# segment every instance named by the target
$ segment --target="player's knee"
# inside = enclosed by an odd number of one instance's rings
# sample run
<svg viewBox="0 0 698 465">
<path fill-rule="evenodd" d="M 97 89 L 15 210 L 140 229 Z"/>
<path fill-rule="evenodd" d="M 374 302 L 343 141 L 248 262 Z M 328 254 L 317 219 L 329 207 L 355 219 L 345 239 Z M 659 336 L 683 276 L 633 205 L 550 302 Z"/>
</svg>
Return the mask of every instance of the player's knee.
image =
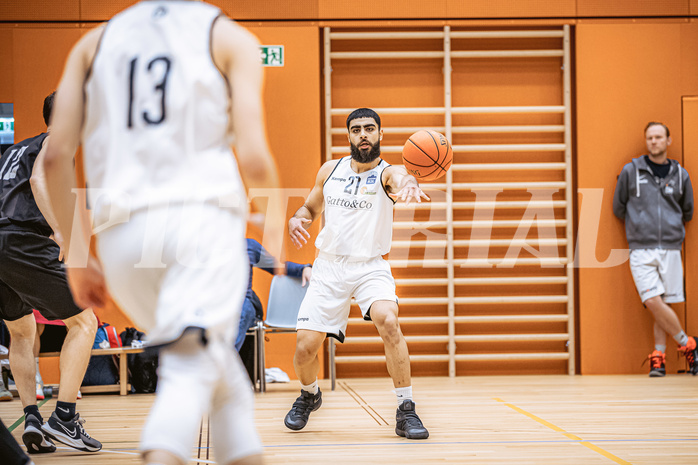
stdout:
<svg viewBox="0 0 698 465">
<path fill-rule="evenodd" d="M 96 317 L 91 309 L 87 309 L 78 314 L 63 321 L 65 322 L 68 331 L 78 331 L 87 335 L 91 335 L 93 339 L 97 329 L 97 321 Z"/>
<path fill-rule="evenodd" d="M 36 332 L 36 324 L 32 314 L 26 316 L 14 321 L 9 321 L 5 320 L 6 325 L 10 333 L 11 340 L 18 339 L 26 340 L 35 338 Z"/>
<path fill-rule="evenodd" d="M 297 341 L 296 350 L 294 356 L 294 363 L 298 365 L 304 365 L 308 363 L 312 362 L 317 354 L 318 348 L 313 344 L 308 341 L 302 341 Z"/>
</svg>

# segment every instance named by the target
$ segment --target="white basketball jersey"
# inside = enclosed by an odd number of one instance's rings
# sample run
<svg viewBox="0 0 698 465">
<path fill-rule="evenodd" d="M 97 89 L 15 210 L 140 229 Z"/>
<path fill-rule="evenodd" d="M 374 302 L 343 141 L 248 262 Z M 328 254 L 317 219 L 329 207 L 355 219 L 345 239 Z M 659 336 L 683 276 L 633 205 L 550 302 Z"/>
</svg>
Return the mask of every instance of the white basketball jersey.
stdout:
<svg viewBox="0 0 698 465">
<path fill-rule="evenodd" d="M 364 259 L 368 259 L 388 253 L 391 245 L 394 201 L 388 196 L 381 181 L 382 171 L 390 165 L 382 159 L 374 169 L 361 173 L 355 173 L 351 167 L 351 157 L 347 156 L 339 160 L 334 170 L 323 185 L 324 203 L 324 226 L 317 238 L 315 244 L 317 249 L 328 254 Z"/>
<path fill-rule="evenodd" d="M 85 85 L 86 115 L 83 141 L 89 201 L 97 224 L 113 215 L 124 215 L 143 209 L 183 203 L 209 203 L 226 208 L 245 210 L 244 192 L 231 146 L 228 111 L 230 98 L 225 79 L 212 60 L 211 41 L 212 26 L 221 13 L 217 8 L 198 2 L 164 1 L 143 1 L 117 15 L 107 24 Z"/>
</svg>

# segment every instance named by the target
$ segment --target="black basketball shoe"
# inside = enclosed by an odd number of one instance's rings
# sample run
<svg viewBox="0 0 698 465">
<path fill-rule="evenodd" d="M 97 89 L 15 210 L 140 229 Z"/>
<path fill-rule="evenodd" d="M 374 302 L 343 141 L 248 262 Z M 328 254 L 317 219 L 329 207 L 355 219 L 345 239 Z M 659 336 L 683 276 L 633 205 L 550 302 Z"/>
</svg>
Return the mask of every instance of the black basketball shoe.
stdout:
<svg viewBox="0 0 698 465">
<path fill-rule="evenodd" d="M 102 444 L 98 441 L 87 434 L 82 426 L 85 420 L 80 418 L 78 413 L 72 420 L 66 421 L 61 421 L 54 411 L 50 418 L 42 427 L 43 432 L 51 438 L 64 444 L 76 449 L 87 452 L 97 452 L 102 448 Z"/>
<path fill-rule="evenodd" d="M 694 337 L 690 337 L 688 340 L 687 345 L 679 348 L 678 350 L 684 353 L 687 362 L 688 368 L 687 372 L 693 375 L 698 375 L 698 338 Z"/>
<path fill-rule="evenodd" d="M 406 437 L 408 439 L 426 439 L 429 437 L 429 433 L 422 423 L 415 411 L 415 403 L 410 400 L 404 400 L 397 410 L 396 417 L 396 424 L 395 431 L 398 436 Z"/>
<path fill-rule="evenodd" d="M 56 446 L 42 431 L 41 421 L 34 414 L 25 414 L 25 428 L 22 437 L 23 442 L 25 445 L 28 453 L 32 454 L 49 453 L 56 451 Z"/>
<path fill-rule="evenodd" d="M 296 400 L 284 420 L 285 426 L 293 430 L 300 430 L 306 426 L 311 412 L 317 410 L 322 404 L 322 393 L 318 388 L 318 393 L 314 395 L 301 389 L 301 394 Z"/>
<path fill-rule="evenodd" d="M 663 377 L 666 375 L 665 362 L 665 355 L 662 351 L 655 350 L 647 357 L 650 362 L 650 368 L 649 377 Z"/>
</svg>

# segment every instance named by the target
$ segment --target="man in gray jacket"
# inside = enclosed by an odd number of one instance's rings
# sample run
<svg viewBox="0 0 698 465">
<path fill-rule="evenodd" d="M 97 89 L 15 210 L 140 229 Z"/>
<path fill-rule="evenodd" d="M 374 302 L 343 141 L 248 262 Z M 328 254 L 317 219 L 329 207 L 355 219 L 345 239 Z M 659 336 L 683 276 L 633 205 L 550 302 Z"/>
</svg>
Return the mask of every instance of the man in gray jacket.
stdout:
<svg viewBox="0 0 698 465">
<path fill-rule="evenodd" d="M 690 178 L 686 170 L 676 161 L 667 158 L 667 149 L 671 142 L 669 130 L 663 123 L 649 122 L 645 129 L 645 138 L 649 154 L 638 157 L 625 165 L 619 175 L 613 201 L 613 212 L 620 219 L 625 221 L 626 236 L 630 250 L 630 268 L 641 300 L 654 317 L 654 334 L 655 348 L 648 358 L 650 362 L 650 377 L 665 376 L 666 333 L 671 334 L 686 357 L 689 373 L 698 374 L 698 359 L 697 339 L 686 335 L 675 312 L 667 304 L 683 302 L 684 297 L 681 249 L 685 234 L 684 223 L 693 217 L 693 193 Z"/>
</svg>

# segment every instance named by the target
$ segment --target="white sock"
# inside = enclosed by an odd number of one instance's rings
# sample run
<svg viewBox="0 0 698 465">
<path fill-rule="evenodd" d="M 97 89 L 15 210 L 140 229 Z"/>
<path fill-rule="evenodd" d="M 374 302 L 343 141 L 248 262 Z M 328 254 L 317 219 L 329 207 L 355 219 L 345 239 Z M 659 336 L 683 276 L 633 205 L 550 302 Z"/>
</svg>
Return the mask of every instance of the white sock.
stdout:
<svg viewBox="0 0 698 465">
<path fill-rule="evenodd" d="M 302 390 L 306 391 L 314 395 L 316 395 L 319 391 L 318 382 L 317 377 L 314 382 L 309 385 L 303 385 L 301 382 L 301 386 Z"/>
<path fill-rule="evenodd" d="M 673 337 L 680 346 L 686 346 L 688 342 L 688 336 L 683 330 L 681 331 L 675 335 Z"/>
<path fill-rule="evenodd" d="M 666 345 L 656 344 L 655 345 L 655 350 L 664 353 L 666 352 Z"/>
<path fill-rule="evenodd" d="M 405 400 L 412 400 L 412 386 L 406 386 L 408 387 L 395 388 L 395 392 L 397 396 L 397 401 L 399 407 Z"/>
</svg>

